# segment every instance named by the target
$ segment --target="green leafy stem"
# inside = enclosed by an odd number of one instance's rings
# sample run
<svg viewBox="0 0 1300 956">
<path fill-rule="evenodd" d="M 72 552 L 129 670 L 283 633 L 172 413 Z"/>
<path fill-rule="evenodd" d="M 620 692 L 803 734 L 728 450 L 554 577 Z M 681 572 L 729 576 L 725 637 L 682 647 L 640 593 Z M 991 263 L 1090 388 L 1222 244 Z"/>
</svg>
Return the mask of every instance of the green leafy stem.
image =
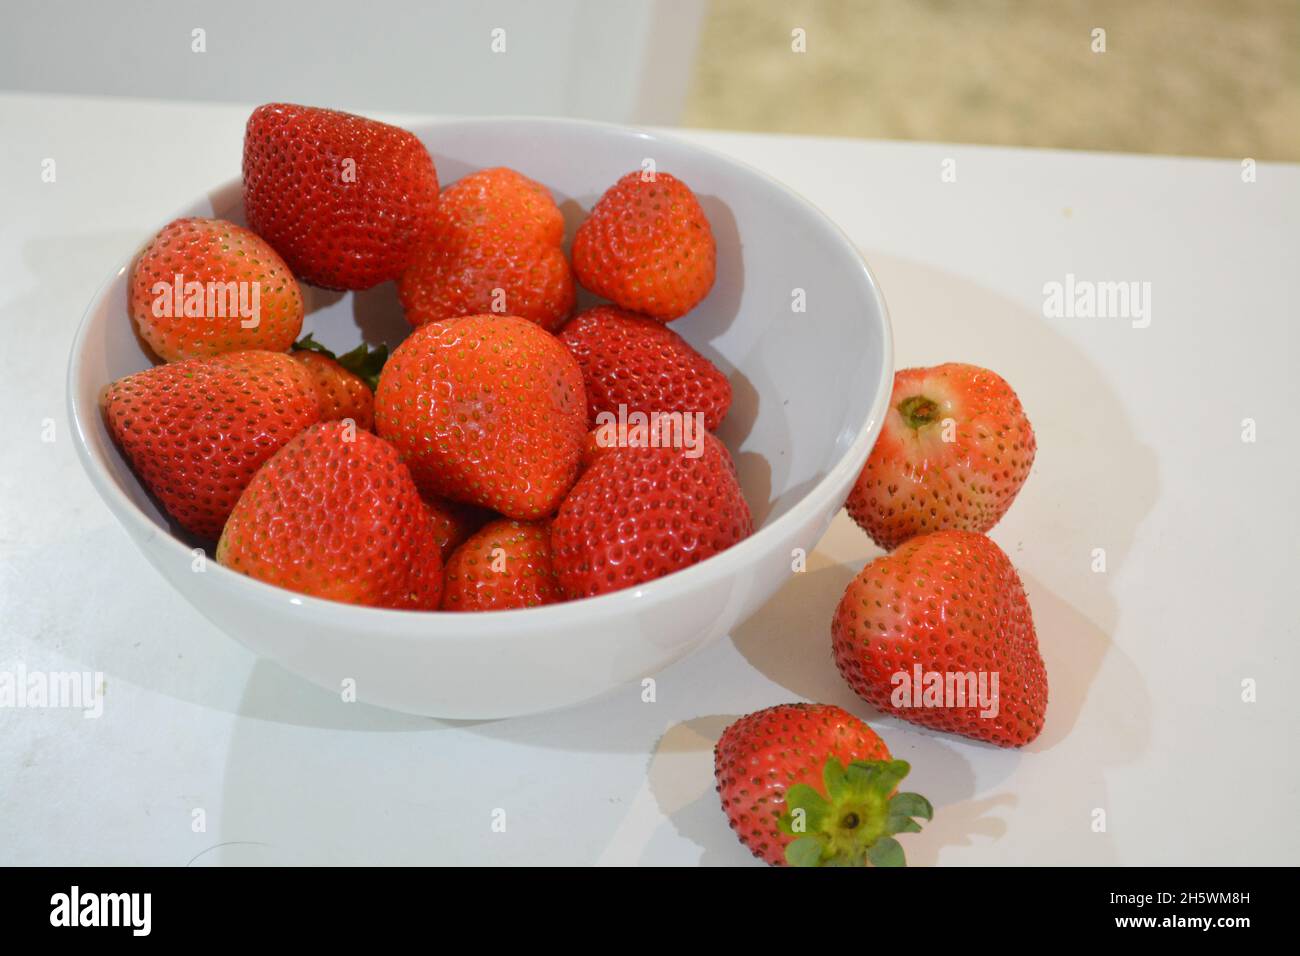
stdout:
<svg viewBox="0 0 1300 956">
<path fill-rule="evenodd" d="M 785 794 L 786 810 L 777 822 L 782 832 L 795 837 L 785 850 L 786 861 L 793 866 L 906 866 L 905 854 L 895 835 L 922 830 L 915 818 L 931 821 L 934 810 L 927 799 L 915 793 L 896 791 L 911 766 L 903 760 L 854 761 L 845 766 L 837 759 L 829 758 L 822 769 L 825 794 L 806 784 L 794 784 Z"/>
</svg>

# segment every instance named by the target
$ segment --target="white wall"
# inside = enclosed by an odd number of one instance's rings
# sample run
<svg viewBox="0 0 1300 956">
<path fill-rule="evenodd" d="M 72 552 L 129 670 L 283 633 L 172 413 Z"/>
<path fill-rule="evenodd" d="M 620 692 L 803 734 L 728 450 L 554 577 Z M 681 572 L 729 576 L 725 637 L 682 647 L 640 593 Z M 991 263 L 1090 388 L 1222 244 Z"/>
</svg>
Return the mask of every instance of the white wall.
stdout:
<svg viewBox="0 0 1300 956">
<path fill-rule="evenodd" d="M 137 97 L 261 102 L 279 100 L 355 110 L 461 114 L 554 114 L 639 123 L 677 123 L 690 77 L 706 0 L 323 0 L 202 2 L 195 0 L 1 0 L 0 5 L 0 89 Z M 205 30 L 206 53 L 193 52 L 192 30 Z M 493 29 L 505 30 L 505 53 L 492 52 Z"/>
</svg>

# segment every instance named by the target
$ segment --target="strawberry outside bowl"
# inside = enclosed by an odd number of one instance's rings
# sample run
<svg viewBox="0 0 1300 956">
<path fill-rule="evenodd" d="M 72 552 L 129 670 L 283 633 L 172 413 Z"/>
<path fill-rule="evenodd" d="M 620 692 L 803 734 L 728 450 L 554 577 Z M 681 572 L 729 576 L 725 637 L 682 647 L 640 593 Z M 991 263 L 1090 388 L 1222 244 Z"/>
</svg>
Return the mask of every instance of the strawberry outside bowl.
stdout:
<svg viewBox="0 0 1300 956">
<path fill-rule="evenodd" d="M 734 405 L 717 433 L 732 451 L 755 521 L 755 534 L 719 555 L 663 578 L 604 596 L 532 609 L 475 613 L 392 611 L 330 602 L 286 591 L 232 572 L 210 560 L 213 543 L 190 539 L 174 525 L 137 480 L 106 430 L 97 401 L 106 383 L 150 366 L 127 313 L 127 263 L 113 274 L 89 305 L 75 339 L 69 366 L 68 399 L 80 460 L 101 497 L 153 565 L 202 615 L 253 651 L 334 693 L 352 685 L 359 699 L 385 708 L 442 718 L 489 719 L 536 713 L 578 703 L 651 675 L 741 623 L 773 595 L 792 573 L 794 549 L 811 550 L 841 507 L 879 432 L 892 386 L 892 340 L 885 302 L 865 262 L 844 232 L 811 204 L 766 175 L 731 159 L 654 132 L 581 121 L 532 118 L 488 118 L 424 123 L 411 127 L 431 151 L 444 186 L 477 169 L 506 164 L 547 185 L 566 216 L 569 236 L 606 187 L 649 160 L 688 183 L 700 199 L 718 240 L 717 280 L 707 299 L 671 327 L 730 376 Z M 303 330 L 336 349 L 365 340 L 395 345 L 408 330 L 391 282 L 364 293 L 330 293 L 304 286 L 309 307 Z M 235 179 L 176 213 L 244 222 L 239 182 Z M 195 548 L 204 548 L 210 559 L 196 562 Z"/>
</svg>

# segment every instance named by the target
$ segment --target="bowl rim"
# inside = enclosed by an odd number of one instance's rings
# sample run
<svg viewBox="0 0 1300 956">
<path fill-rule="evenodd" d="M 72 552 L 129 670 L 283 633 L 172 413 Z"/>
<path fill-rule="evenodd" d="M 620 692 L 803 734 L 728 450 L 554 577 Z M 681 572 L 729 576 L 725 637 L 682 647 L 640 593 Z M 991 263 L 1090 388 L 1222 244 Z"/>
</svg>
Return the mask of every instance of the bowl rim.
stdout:
<svg viewBox="0 0 1300 956">
<path fill-rule="evenodd" d="M 613 619 L 664 603 L 682 589 L 697 590 L 737 574 L 772 541 L 811 519 L 829 500 L 831 490 L 856 478 L 859 467 L 852 464 L 862 451 L 864 461 L 880 430 L 893 385 L 894 347 L 891 321 L 886 300 L 864 256 L 837 222 L 799 192 L 760 169 L 720 151 L 649 128 L 582 119 L 530 116 L 419 119 L 401 127 L 421 135 L 441 127 L 524 123 L 550 127 L 579 126 L 670 143 L 735 168 L 787 195 L 813 215 L 849 252 L 881 319 L 881 372 L 868 414 L 844 453 L 825 475 L 783 514 L 734 545 L 698 563 L 644 583 L 604 594 L 531 608 L 470 612 L 414 611 L 348 604 L 302 594 L 254 579 L 217 564 L 214 555 L 208 555 L 208 582 L 228 591 L 246 589 L 250 600 L 287 604 L 306 616 L 328 615 L 332 625 L 362 630 L 381 625 L 392 634 L 425 640 L 499 631 L 501 625 L 515 626 L 526 623 L 535 630 L 563 624 L 575 614 Z M 95 425 L 87 418 L 99 418 L 98 402 L 83 416 L 78 397 L 84 352 L 93 317 L 113 283 L 127 271 L 138 252 L 136 248 L 99 285 L 83 313 L 72 343 L 66 378 L 66 395 L 79 461 L 106 506 L 140 545 L 162 536 L 175 561 L 193 560 L 193 549 L 160 527 L 120 488 L 92 449 L 87 431 Z M 243 174 L 206 189 L 207 198 L 240 186 Z M 439 633 L 441 623 L 453 628 L 456 635 Z M 187 213 L 195 199 L 167 221 Z"/>
</svg>

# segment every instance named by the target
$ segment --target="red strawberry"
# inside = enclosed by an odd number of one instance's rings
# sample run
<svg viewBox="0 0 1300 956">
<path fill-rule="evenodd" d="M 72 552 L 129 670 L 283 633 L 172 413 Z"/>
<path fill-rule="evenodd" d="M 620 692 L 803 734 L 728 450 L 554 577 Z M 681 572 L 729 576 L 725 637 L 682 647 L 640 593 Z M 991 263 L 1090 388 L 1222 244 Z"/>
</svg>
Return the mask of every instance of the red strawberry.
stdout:
<svg viewBox="0 0 1300 956">
<path fill-rule="evenodd" d="M 678 436 L 676 420 L 661 416 L 653 425 L 648 421 L 612 421 L 599 425 L 588 433 L 584 441 L 579 472 L 585 471 L 597 458 L 610 449 L 628 447 L 650 447 L 683 445 Z M 703 435 L 703 430 L 692 432 L 691 439 L 695 440 L 694 435 Z M 683 443 L 689 445 L 690 441 Z"/>
<path fill-rule="evenodd" d="M 322 409 L 321 420 L 337 420 L 352 419 L 360 429 L 373 430 L 373 391 L 377 384 L 379 373 L 388 355 L 386 345 L 371 350 L 364 343 L 339 357 L 318 342 L 309 334 L 294 345 L 293 358 L 310 371 Z"/>
<path fill-rule="evenodd" d="M 182 528 L 201 537 L 216 538 L 240 495 L 261 465 L 300 431 L 320 418 L 320 407 L 309 373 L 286 354 L 249 350 L 161 365 L 123 378 L 109 385 L 102 400 L 107 426 L 141 480 Z"/>
<path fill-rule="evenodd" d="M 260 106 L 249 117 L 245 135 L 243 166 L 244 207 L 250 227 L 269 242 L 302 280 L 325 288 L 362 290 L 399 277 L 409 264 L 416 244 L 429 234 L 438 200 L 437 174 L 430 155 L 414 133 L 344 112 L 277 103 Z"/>
<path fill-rule="evenodd" d="M 142 338 L 157 355 L 167 361 L 214 356 L 226 352 L 254 349 L 285 351 L 301 330 L 304 311 L 302 292 L 287 265 L 268 243 L 245 228 L 220 219 L 185 218 L 171 222 L 155 235 L 134 261 L 128 283 L 129 311 Z"/>
<path fill-rule="evenodd" d="M 518 317 L 482 315 L 446 320 L 420 327 L 399 345 L 383 370 L 376 395 L 376 431 L 396 446 L 424 493 L 483 506 L 520 520 L 533 520 L 551 515 L 575 479 L 585 433 L 586 404 L 580 369 L 560 341 L 534 324 Z"/>
<path fill-rule="evenodd" d="M 593 596 L 652 580 L 702 561 L 740 541 L 752 532 L 752 519 L 726 448 L 712 435 L 704 431 L 702 455 L 691 458 L 692 449 L 683 447 L 616 447 L 597 455 L 564 500 L 552 526 L 553 559 L 560 584 L 569 598 Z"/>
<path fill-rule="evenodd" d="M 551 332 L 571 311 L 576 296 L 572 273 L 561 247 L 564 236 L 564 219 L 549 192 L 543 186 L 508 168 L 493 168 L 470 174 L 442 193 L 431 237 L 420 245 L 410 266 L 399 281 L 399 294 L 408 321 L 415 327 L 440 319 L 484 313 L 511 314 L 534 322 Z"/>
<path fill-rule="evenodd" d="M 531 523 L 502 519 L 490 523 L 457 548 L 447 563 L 442 608 L 449 611 L 483 611 L 534 607 L 563 601 L 564 597 L 555 578 L 552 565 L 549 522 Z"/>
<path fill-rule="evenodd" d="M 681 317 L 706 297 L 715 280 L 716 250 L 712 229 L 695 195 L 684 183 L 668 173 L 643 173 L 639 171 L 625 175 L 601 197 L 576 233 L 572 251 L 574 272 L 582 286 L 622 307 L 666 322 Z"/>
<path fill-rule="evenodd" d="M 898 371 L 889 408 L 880 436 L 846 503 L 850 514 L 882 548 L 891 549 L 915 535 L 950 528 L 984 532 L 992 528 L 1009 507 L 1029 474 L 1036 451 L 1034 432 L 1013 389 L 995 373 L 970 365 L 949 363 L 932 368 Z"/>
<path fill-rule="evenodd" d="M 741 842 L 770 865 L 823 866 L 905 866 L 904 852 L 893 835 L 921 830 L 913 818 L 932 819 L 932 808 L 926 799 L 914 793 L 896 793 L 897 786 L 911 769 L 906 762 L 892 759 L 887 746 L 867 724 L 838 707 L 821 704 L 786 704 L 747 714 L 725 729 L 715 748 L 715 775 L 723 809 Z"/>
<path fill-rule="evenodd" d="M 613 448 L 624 447 L 629 444 L 627 426 L 619 425 L 614 428 L 602 427 L 595 428 L 589 432 L 584 441 L 580 466 L 580 472 L 585 472 L 598 457 Z"/>
<path fill-rule="evenodd" d="M 1048 683 L 1027 598 L 1016 570 L 998 546 L 983 534 L 949 529 L 917 537 L 867 565 L 849 585 L 835 613 L 832 627 L 834 655 L 840 672 L 859 695 L 879 709 L 921 725 L 1009 747 L 1023 746 L 1036 738 L 1042 729 L 1048 698 Z"/>
<path fill-rule="evenodd" d="M 563 327 L 559 335 L 582 369 L 588 402 L 588 425 L 593 428 L 601 411 L 617 416 L 622 405 L 628 412 L 702 414 L 705 428 L 715 431 L 731 404 L 731 386 L 726 376 L 671 329 L 657 321 L 606 305 L 582 312 Z"/>
<path fill-rule="evenodd" d="M 382 439 L 339 422 L 322 422 L 299 434 L 265 464 L 245 490 L 224 529 L 216 553 L 220 564 L 264 582 L 323 599 L 395 609 L 436 610 L 442 590 L 442 561 L 434 537 L 431 517 L 395 450 Z"/>
<path fill-rule="evenodd" d="M 434 535 L 445 563 L 455 549 L 493 518 L 493 513 L 489 510 L 433 496 L 423 495 L 424 500 L 434 522 Z"/>
</svg>

